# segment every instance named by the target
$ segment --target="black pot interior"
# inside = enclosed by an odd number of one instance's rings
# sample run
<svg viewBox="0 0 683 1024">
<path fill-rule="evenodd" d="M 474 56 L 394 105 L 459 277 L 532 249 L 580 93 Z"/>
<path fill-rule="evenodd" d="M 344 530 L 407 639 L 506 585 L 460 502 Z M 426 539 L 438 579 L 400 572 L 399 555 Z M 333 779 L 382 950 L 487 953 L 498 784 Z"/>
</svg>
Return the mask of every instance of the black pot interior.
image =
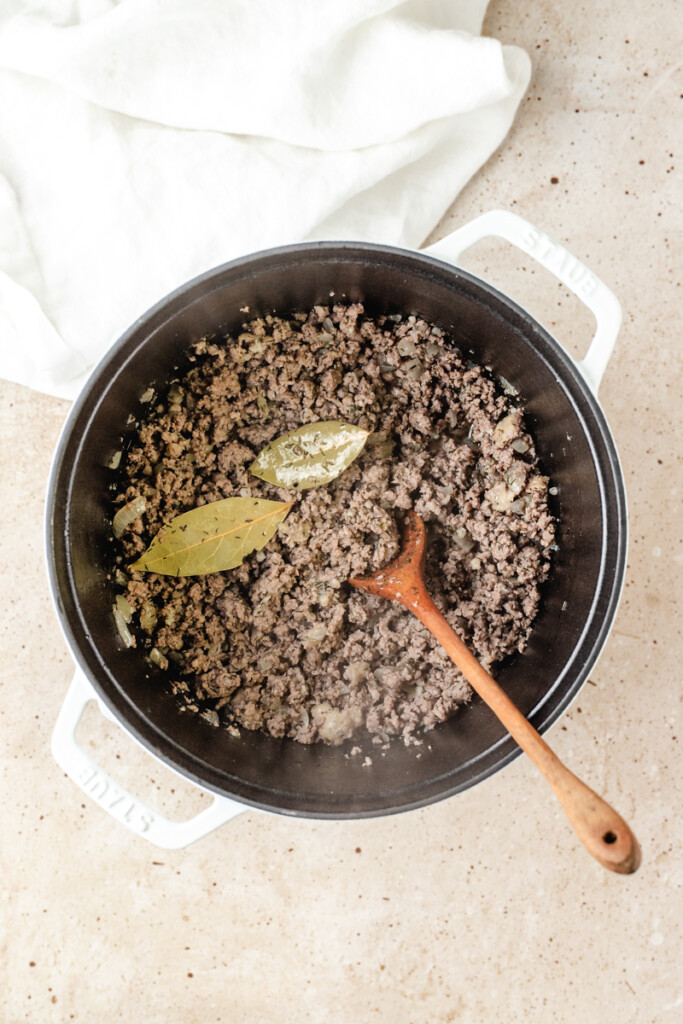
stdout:
<svg viewBox="0 0 683 1024">
<path fill-rule="evenodd" d="M 57 607 L 75 656 L 107 706 L 144 745 L 184 775 L 213 790 L 263 808 L 320 817 L 347 817 L 380 814 L 419 806 L 468 787 L 500 768 L 519 750 L 478 697 L 426 736 L 420 748 L 394 743 L 384 756 L 367 740 L 361 756 L 347 757 L 349 747 L 309 746 L 244 731 L 239 740 L 192 714 L 181 713 L 162 673 L 150 668 L 139 651 L 122 649 L 112 619 L 113 590 L 104 573 L 112 519 L 109 460 L 131 429 L 126 420 L 143 412 L 138 398 L 151 383 L 162 387 L 183 367 L 189 343 L 205 334 L 238 329 L 246 314 L 289 313 L 337 298 L 364 301 L 368 313 L 414 313 L 445 329 L 464 353 L 511 381 L 519 390 L 544 469 L 558 489 L 554 510 L 560 518 L 559 546 L 527 651 L 499 667 L 497 680 L 541 732 L 556 719 L 586 679 L 609 630 L 621 587 L 625 557 L 625 502 L 617 457 L 601 411 L 572 363 L 544 329 L 510 301 L 476 278 L 428 257 L 372 245 L 317 242 L 264 253 L 217 268 L 171 295 L 138 321 L 103 359 L 74 407 L 57 452 L 48 501 L 48 553 Z M 361 767 L 366 754 L 372 758 L 372 766 Z"/>
</svg>

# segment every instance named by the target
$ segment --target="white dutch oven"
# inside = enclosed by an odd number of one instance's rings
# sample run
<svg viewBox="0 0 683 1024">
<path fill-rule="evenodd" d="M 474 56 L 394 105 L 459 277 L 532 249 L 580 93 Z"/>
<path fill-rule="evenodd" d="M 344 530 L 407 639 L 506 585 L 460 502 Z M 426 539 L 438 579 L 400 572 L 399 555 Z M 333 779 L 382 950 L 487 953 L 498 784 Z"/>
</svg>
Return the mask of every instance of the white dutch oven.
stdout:
<svg viewBox="0 0 683 1024">
<path fill-rule="evenodd" d="M 111 525 L 109 460 L 131 429 L 126 420 L 151 380 L 161 387 L 184 361 L 191 341 L 210 331 L 239 329 L 245 304 L 253 313 L 305 311 L 334 293 L 365 302 L 368 312 L 417 314 L 440 326 L 464 353 L 516 384 L 545 469 L 558 489 L 555 511 L 560 520 L 559 547 L 527 651 L 501 665 L 497 679 L 541 733 L 566 709 L 596 663 L 614 618 L 623 582 L 627 531 L 624 487 L 616 450 L 596 396 L 620 326 L 620 306 L 612 293 L 579 261 L 546 234 L 513 213 L 492 210 L 426 250 L 417 252 L 361 243 L 307 243 L 259 253 L 219 267 L 175 291 L 137 321 L 99 363 L 72 409 L 58 445 L 48 491 L 47 560 L 56 609 L 78 668 L 53 731 L 52 749 L 57 762 L 81 789 L 124 826 L 158 846 L 169 849 L 187 846 L 250 807 L 296 815 L 332 818 L 372 816 L 410 809 L 457 793 L 505 766 L 520 750 L 478 698 L 432 732 L 420 759 L 399 743 L 361 771 L 362 758 L 344 759 L 345 747 L 305 746 L 251 732 L 238 739 L 180 711 L 163 675 L 147 665 L 142 652 L 121 649 L 111 617 L 113 593 L 105 568 Z M 507 240 L 552 272 L 594 312 L 598 327 L 583 361 L 575 362 L 539 323 L 505 296 L 457 266 L 463 251 L 489 235 Z M 91 700 L 164 764 L 213 795 L 213 804 L 188 822 L 171 822 L 124 789 L 76 742 L 75 732 L 86 704 Z"/>
</svg>

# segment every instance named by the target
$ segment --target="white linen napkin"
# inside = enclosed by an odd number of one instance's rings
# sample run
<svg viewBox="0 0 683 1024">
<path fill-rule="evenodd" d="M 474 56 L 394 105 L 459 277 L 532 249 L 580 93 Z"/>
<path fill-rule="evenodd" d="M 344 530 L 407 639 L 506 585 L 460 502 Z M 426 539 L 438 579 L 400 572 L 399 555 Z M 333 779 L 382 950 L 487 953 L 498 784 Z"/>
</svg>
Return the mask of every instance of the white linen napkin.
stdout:
<svg viewBox="0 0 683 1024">
<path fill-rule="evenodd" d="M 418 247 L 467 181 L 504 139 L 530 78 L 526 53 L 480 35 L 487 0 L 132 0 L 5 0 L 0 16 L 0 376 L 63 397 L 74 397 L 89 371 L 116 336 L 151 305 L 182 282 L 222 262 L 251 251 L 307 239 L 352 238 Z"/>
</svg>

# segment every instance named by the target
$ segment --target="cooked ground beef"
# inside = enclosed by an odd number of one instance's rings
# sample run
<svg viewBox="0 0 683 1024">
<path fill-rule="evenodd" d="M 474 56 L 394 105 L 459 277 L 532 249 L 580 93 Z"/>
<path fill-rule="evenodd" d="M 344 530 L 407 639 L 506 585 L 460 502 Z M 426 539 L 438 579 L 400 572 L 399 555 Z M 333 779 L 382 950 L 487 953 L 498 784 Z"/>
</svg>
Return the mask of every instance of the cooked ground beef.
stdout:
<svg viewBox="0 0 683 1024">
<path fill-rule="evenodd" d="M 416 318 L 371 318 L 356 304 L 321 307 L 285 320 L 268 317 L 251 321 L 237 338 L 204 339 L 195 345 L 190 371 L 153 403 L 121 465 L 117 506 L 143 494 L 147 509 L 117 543 L 122 567 L 142 554 L 165 521 L 198 505 L 236 495 L 295 501 L 291 513 L 265 548 L 231 571 L 181 579 L 132 571 L 124 593 L 134 612 L 131 629 L 138 645 L 157 648 L 168 660 L 172 679 L 216 725 L 262 730 L 302 742 L 341 742 L 363 725 L 380 742 L 429 728 L 449 717 L 471 694 L 467 683 L 426 629 L 402 607 L 351 588 L 346 580 L 378 570 L 398 552 L 402 512 L 413 507 L 427 523 L 430 548 L 425 577 L 435 601 L 456 631 L 487 667 L 526 645 L 554 540 L 554 521 L 547 507 L 547 478 L 539 473 L 534 446 L 519 410 L 485 369 L 467 362 L 436 328 Z M 265 444 L 301 424 L 337 418 L 374 432 L 358 459 L 330 485 L 298 493 L 273 486 L 249 475 L 248 467 Z"/>
</svg>

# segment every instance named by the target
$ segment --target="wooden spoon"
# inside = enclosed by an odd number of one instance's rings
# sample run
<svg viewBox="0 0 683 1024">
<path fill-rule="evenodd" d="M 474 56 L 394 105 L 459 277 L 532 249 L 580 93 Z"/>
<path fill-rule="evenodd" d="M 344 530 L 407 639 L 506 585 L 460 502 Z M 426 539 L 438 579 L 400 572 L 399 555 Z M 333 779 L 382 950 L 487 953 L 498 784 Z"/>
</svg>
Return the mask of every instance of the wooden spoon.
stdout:
<svg viewBox="0 0 683 1024">
<path fill-rule="evenodd" d="M 348 580 L 355 587 L 400 603 L 417 616 L 439 642 L 472 686 L 542 773 L 550 784 L 577 835 L 587 850 L 604 867 L 617 873 L 630 874 L 637 870 L 641 857 L 638 843 L 626 822 L 600 797 L 568 770 L 506 694 L 477 660 L 449 625 L 428 594 L 422 576 L 425 553 L 425 527 L 421 518 L 412 511 L 407 514 L 401 553 L 389 565 L 368 578 Z"/>
</svg>

